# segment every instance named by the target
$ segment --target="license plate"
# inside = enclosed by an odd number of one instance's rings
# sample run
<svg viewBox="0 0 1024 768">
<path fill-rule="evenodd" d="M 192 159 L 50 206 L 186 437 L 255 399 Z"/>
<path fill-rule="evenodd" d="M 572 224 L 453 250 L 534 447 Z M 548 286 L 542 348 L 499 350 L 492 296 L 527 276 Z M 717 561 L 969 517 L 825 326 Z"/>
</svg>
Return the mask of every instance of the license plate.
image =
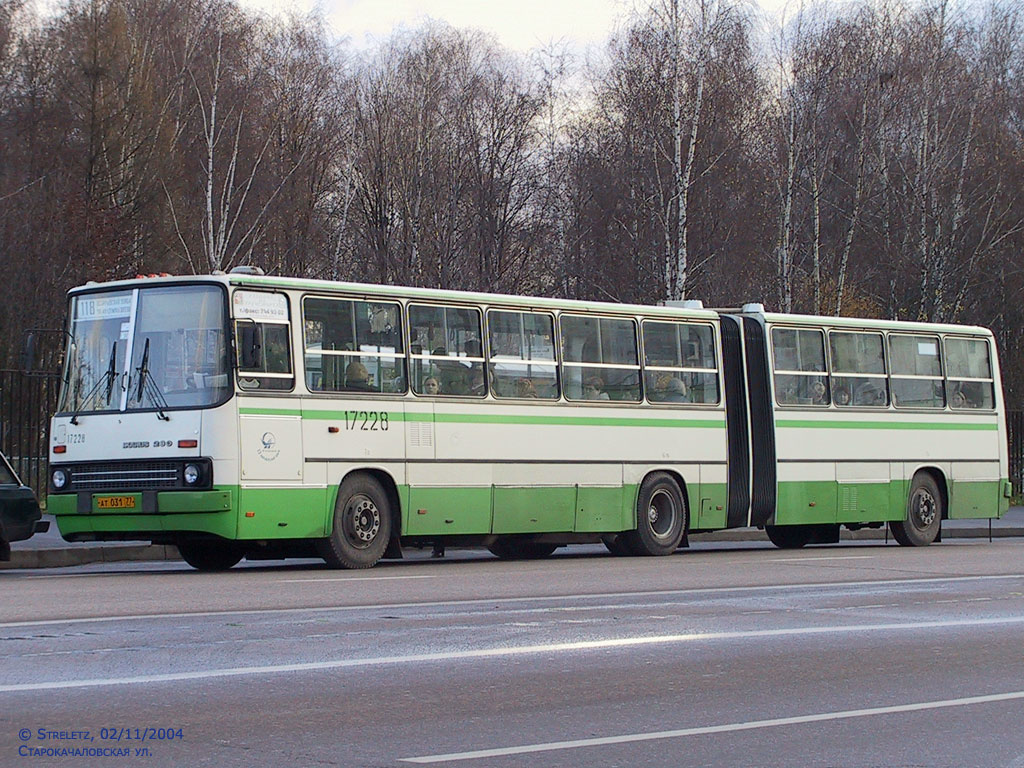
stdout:
<svg viewBox="0 0 1024 768">
<path fill-rule="evenodd" d="M 109 496 L 107 497 L 101 497 L 97 498 L 96 503 L 98 509 L 132 509 L 136 507 L 136 496 Z"/>
</svg>

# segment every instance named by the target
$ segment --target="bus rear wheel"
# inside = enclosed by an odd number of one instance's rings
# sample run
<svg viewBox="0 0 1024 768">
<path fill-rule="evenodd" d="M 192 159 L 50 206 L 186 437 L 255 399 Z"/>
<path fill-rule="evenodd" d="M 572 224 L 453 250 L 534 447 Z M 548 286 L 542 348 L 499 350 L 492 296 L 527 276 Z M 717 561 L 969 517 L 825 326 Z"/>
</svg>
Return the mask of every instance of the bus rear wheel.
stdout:
<svg viewBox="0 0 1024 768">
<path fill-rule="evenodd" d="M 670 474 L 658 472 L 645 477 L 639 489 L 637 505 L 637 529 L 622 534 L 623 540 L 634 555 L 669 555 L 678 548 L 687 527 L 687 509 L 685 500 L 674 478 Z"/>
<path fill-rule="evenodd" d="M 233 542 L 183 541 L 177 544 L 178 551 L 183 560 L 192 567 L 200 571 L 211 572 L 228 570 L 241 561 L 245 553 L 241 546 Z"/>
<path fill-rule="evenodd" d="M 497 557 L 508 560 L 541 559 L 548 557 L 558 548 L 557 544 L 544 543 L 525 541 L 520 541 L 513 539 L 499 539 L 488 546 L 488 550 Z"/>
<path fill-rule="evenodd" d="M 943 497 L 936 481 L 930 474 L 921 473 L 915 476 L 912 482 L 908 500 L 906 520 L 889 522 L 889 526 L 894 538 L 901 546 L 927 546 L 935 541 L 939 532 L 944 511 Z"/>
<path fill-rule="evenodd" d="M 318 542 L 318 551 L 331 568 L 362 569 L 371 567 L 379 561 L 385 552 L 391 535 L 392 523 L 391 505 L 386 491 L 376 479 L 368 475 L 356 475 L 345 480 L 339 490 L 334 513 L 332 530 L 330 536 Z"/>
</svg>

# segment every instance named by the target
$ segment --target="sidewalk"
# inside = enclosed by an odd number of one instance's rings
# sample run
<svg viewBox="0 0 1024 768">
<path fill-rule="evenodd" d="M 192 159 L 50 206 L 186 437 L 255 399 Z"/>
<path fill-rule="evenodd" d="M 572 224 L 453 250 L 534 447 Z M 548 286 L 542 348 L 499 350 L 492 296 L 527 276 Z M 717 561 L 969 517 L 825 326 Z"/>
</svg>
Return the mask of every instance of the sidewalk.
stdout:
<svg viewBox="0 0 1024 768">
<path fill-rule="evenodd" d="M 71 566 L 102 562 L 179 560 L 176 547 L 161 545 L 154 546 L 144 542 L 65 542 L 60 535 L 53 517 L 46 514 L 43 519 L 51 521 L 50 530 L 45 533 L 37 534 L 30 539 L 12 544 L 12 559 L 8 562 L 0 562 L 0 570 L 23 568 L 46 568 Z M 991 521 L 991 538 L 1024 537 L 1024 507 L 1012 507 L 1003 518 L 996 520 L 948 520 L 943 523 L 942 538 L 989 538 Z M 697 535 L 692 540 L 696 545 L 705 542 L 768 542 L 764 532 L 755 528 L 742 528 Z M 842 529 L 841 540 L 880 540 L 886 538 L 886 528 L 853 531 Z"/>
</svg>

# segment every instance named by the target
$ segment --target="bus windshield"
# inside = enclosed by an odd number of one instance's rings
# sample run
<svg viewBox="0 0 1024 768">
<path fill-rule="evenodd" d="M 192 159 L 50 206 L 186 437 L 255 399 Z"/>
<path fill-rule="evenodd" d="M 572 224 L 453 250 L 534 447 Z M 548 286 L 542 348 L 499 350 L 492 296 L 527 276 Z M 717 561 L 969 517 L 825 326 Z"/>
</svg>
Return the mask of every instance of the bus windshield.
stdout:
<svg viewBox="0 0 1024 768">
<path fill-rule="evenodd" d="M 129 411 L 208 406 L 220 403 L 231 393 L 226 337 L 224 293 L 219 287 L 191 285 L 116 291 L 75 296 L 71 302 L 70 342 L 60 412 Z"/>
</svg>

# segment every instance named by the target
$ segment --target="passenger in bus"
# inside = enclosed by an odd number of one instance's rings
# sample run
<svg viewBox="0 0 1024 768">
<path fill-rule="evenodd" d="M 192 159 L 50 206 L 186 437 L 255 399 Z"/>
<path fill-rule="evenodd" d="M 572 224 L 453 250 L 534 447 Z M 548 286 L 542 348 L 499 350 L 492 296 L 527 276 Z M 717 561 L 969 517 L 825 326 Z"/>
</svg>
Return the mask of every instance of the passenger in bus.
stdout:
<svg viewBox="0 0 1024 768">
<path fill-rule="evenodd" d="M 437 378 L 431 376 L 426 378 L 423 383 L 423 394 L 428 395 L 436 395 L 440 393 L 440 383 Z"/>
<path fill-rule="evenodd" d="M 604 391 L 604 382 L 600 376 L 596 375 L 591 375 L 584 380 L 583 395 L 583 400 L 609 400 L 610 398 L 608 393 Z"/>
<path fill-rule="evenodd" d="M 670 374 L 664 372 L 660 372 L 656 374 L 653 384 L 649 387 L 648 398 L 653 402 L 662 402 L 666 400 L 668 393 L 668 381 L 672 378 Z"/>
<path fill-rule="evenodd" d="M 950 405 L 954 408 L 980 408 L 985 407 L 985 398 L 981 384 L 974 382 L 961 382 L 955 386 L 950 396 Z"/>
<path fill-rule="evenodd" d="M 835 388 L 834 397 L 834 401 L 837 406 L 845 406 L 850 405 L 851 401 L 849 390 L 844 386 L 839 386 Z M 816 385 L 820 385 L 824 389 L 824 384 L 820 382 L 815 382 Z"/>
<path fill-rule="evenodd" d="M 854 391 L 853 404 L 859 406 L 877 406 L 886 404 L 886 397 L 885 390 L 871 379 L 862 381 L 855 387 Z"/>
<path fill-rule="evenodd" d="M 812 382 L 810 388 L 811 400 L 811 404 L 818 405 L 828 405 L 828 394 L 826 384 L 822 381 L 817 379 Z M 836 396 L 837 404 L 845 405 L 849 403 L 849 393 L 843 390 L 837 390 Z M 839 392 L 844 391 L 846 403 L 839 403 Z"/>
<path fill-rule="evenodd" d="M 686 385 L 681 379 L 674 377 L 670 377 L 666 385 L 666 391 L 663 399 L 667 402 L 683 403 L 690 402 Z"/>
<path fill-rule="evenodd" d="M 523 398 L 538 398 L 539 396 L 534 383 L 532 379 L 524 377 L 516 380 L 516 397 Z"/>
<path fill-rule="evenodd" d="M 467 376 L 468 394 L 478 396 L 486 394 L 486 390 L 484 374 L 480 363 L 474 363 Z"/>
<path fill-rule="evenodd" d="M 463 377 L 463 381 L 465 388 L 464 394 L 478 396 L 484 395 L 486 391 L 485 379 L 481 362 L 474 361 L 470 363 Z M 482 346 L 479 339 L 471 338 L 464 343 L 463 348 L 466 357 L 473 358 L 483 358 Z"/>
<path fill-rule="evenodd" d="M 346 381 L 346 389 L 360 391 L 373 391 L 368 370 L 360 361 L 354 361 L 347 366 L 345 375 Z"/>
</svg>

